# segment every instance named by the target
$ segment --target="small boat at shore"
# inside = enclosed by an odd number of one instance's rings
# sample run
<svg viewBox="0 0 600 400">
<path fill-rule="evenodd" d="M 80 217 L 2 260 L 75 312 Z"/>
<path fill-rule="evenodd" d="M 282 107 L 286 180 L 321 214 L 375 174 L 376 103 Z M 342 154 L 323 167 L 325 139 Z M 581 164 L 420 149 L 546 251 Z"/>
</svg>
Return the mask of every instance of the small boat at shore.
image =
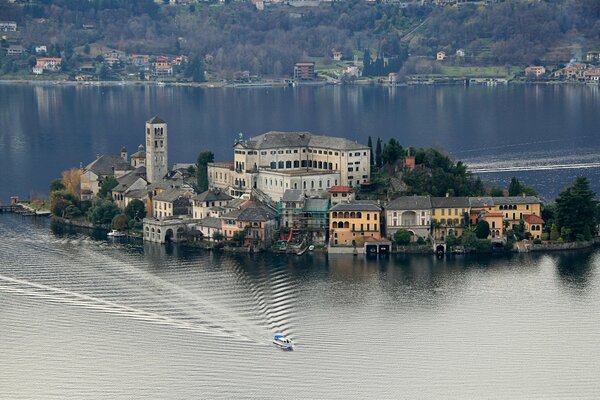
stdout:
<svg viewBox="0 0 600 400">
<path fill-rule="evenodd" d="M 109 237 L 123 237 L 127 235 L 123 232 L 117 230 L 113 230 L 106 235 Z"/>
<path fill-rule="evenodd" d="M 281 348 L 279 349 L 290 351 L 294 349 L 294 346 L 292 341 L 288 338 L 281 334 L 276 334 L 273 339 L 273 343 L 275 346 Z"/>
</svg>

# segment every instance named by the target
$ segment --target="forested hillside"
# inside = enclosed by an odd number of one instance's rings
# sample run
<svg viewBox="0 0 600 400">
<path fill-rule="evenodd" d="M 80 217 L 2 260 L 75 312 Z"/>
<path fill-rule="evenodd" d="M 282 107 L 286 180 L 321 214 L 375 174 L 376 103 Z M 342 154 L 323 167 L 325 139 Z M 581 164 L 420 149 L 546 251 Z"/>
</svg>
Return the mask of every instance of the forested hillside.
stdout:
<svg viewBox="0 0 600 400">
<path fill-rule="evenodd" d="M 132 53 L 200 56 L 207 60 L 207 68 L 217 75 L 224 77 L 243 69 L 262 76 L 289 76 L 295 62 L 308 57 L 322 57 L 324 63 L 330 62 L 332 49 L 341 50 L 347 59 L 369 48 L 372 57 L 408 54 L 414 59 L 421 57 L 433 58 L 439 49 L 453 55 L 459 48 L 465 50 L 465 56 L 456 62 L 468 65 L 525 65 L 539 60 L 560 63 L 591 49 L 595 51 L 600 43 L 600 0 L 558 0 L 550 1 L 510 0 L 485 6 L 480 4 L 438 7 L 431 4 L 401 8 L 398 4 L 376 3 L 354 0 L 323 4 L 317 7 L 270 6 L 261 11 L 249 2 L 197 3 L 186 5 L 159 5 L 150 0 L 40 0 L 33 4 L 0 2 L 1 19 L 18 21 L 20 35 L 15 39 L 26 48 L 52 44 L 66 58 L 65 63 L 75 65 L 86 60 L 86 54 L 81 50 L 86 45 L 102 45 Z"/>
</svg>

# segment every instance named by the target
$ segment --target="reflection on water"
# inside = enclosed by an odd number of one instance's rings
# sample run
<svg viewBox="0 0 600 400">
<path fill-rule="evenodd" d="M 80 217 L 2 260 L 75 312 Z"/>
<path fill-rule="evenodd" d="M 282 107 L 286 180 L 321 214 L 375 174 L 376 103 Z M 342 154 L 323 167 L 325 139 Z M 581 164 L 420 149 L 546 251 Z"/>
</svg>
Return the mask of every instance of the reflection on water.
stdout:
<svg viewBox="0 0 600 400">
<path fill-rule="evenodd" d="M 6 202 L 11 195 L 29 196 L 31 191 L 46 193 L 49 182 L 66 169 L 90 162 L 98 153 L 116 153 L 122 145 L 134 150 L 143 140 L 143 122 L 156 113 L 169 122 L 171 160 L 178 162 L 193 162 L 201 149 L 210 148 L 219 160 L 231 159 L 232 143 L 241 131 L 247 136 L 260 134 L 270 130 L 303 131 L 345 137 L 366 144 L 368 136 L 386 141 L 395 136 L 403 146 L 440 146 L 461 159 L 487 169 L 497 166 L 508 167 L 522 160 L 545 165 L 548 158 L 562 157 L 561 163 L 577 163 L 581 154 L 597 154 L 600 149 L 600 136 L 592 134 L 600 123 L 598 88 L 583 86 L 540 86 L 526 85 L 494 87 L 400 87 L 392 90 L 384 87 L 318 87 L 243 89 L 136 86 L 82 86 L 0 84 L 0 170 L 11 171 L 0 186 L 0 201 Z M 570 183 L 546 170 L 540 173 L 542 179 L 554 180 L 554 188 Z M 524 170 L 510 173 L 536 185 L 540 176 Z M 551 184 L 538 187 L 548 198 L 556 195 Z M 574 170 L 589 176 L 598 171 L 597 167 L 592 170 Z"/>
<path fill-rule="evenodd" d="M 457 256 L 440 259 L 431 256 L 403 255 L 375 258 L 313 254 L 286 257 L 267 254 L 229 254 L 172 246 L 100 240 L 84 235 L 50 229 L 49 222 L 12 215 L 0 215 L 0 329 L 1 335 L 0 387 L 5 398 L 115 398 L 341 398 L 596 398 L 599 391 L 600 317 L 599 251 L 481 257 Z M 284 332 L 296 342 L 296 351 L 286 354 L 269 345 L 274 332 Z"/>
</svg>

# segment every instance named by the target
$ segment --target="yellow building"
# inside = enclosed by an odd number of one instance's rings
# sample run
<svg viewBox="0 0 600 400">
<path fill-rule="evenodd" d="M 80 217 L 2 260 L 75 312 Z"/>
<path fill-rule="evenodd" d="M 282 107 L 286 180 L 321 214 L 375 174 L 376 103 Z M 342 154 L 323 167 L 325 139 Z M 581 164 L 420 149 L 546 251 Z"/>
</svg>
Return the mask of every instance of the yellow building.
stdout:
<svg viewBox="0 0 600 400">
<path fill-rule="evenodd" d="M 523 218 L 525 230 L 531 234 L 533 239 L 541 239 L 541 235 L 543 232 L 544 220 L 536 215 L 525 215 Z"/>
<path fill-rule="evenodd" d="M 366 238 L 371 238 L 375 240 L 381 239 L 381 207 L 372 201 L 364 201 L 357 200 L 347 203 L 339 203 L 333 206 L 329 212 L 330 228 L 330 243 L 334 246 L 350 246 L 363 247 Z"/>
<path fill-rule="evenodd" d="M 433 230 L 432 234 L 436 240 L 445 240 L 448 235 L 461 236 L 465 228 L 469 223 L 469 213 L 470 211 L 469 198 L 465 197 L 431 197 L 431 206 L 432 204 L 431 218 Z"/>
<path fill-rule="evenodd" d="M 508 221 L 508 229 L 512 229 L 513 225 L 518 224 L 527 215 L 533 215 L 541 218 L 541 202 L 539 198 L 534 196 L 511 196 L 507 197 L 474 197 L 468 198 L 472 213 L 478 211 L 482 212 L 502 213 L 504 221 Z"/>
</svg>

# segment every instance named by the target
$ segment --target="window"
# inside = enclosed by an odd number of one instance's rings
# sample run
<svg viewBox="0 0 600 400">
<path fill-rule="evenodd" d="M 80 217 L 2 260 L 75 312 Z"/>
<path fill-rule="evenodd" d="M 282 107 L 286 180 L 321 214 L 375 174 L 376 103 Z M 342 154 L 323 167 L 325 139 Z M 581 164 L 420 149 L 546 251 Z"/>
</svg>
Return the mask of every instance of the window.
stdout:
<svg viewBox="0 0 600 400">
<path fill-rule="evenodd" d="M 274 161 L 273 160 L 270 164 L 270 168 L 272 169 L 276 169 L 276 162 Z"/>
<path fill-rule="evenodd" d="M 283 150 L 278 150 L 277 153 L 279 154 L 283 154 Z"/>
<path fill-rule="evenodd" d="M 299 152 L 297 151 L 299 150 L 295 149 L 294 148 L 293 153 L 297 154 Z"/>
<path fill-rule="evenodd" d="M 293 167 L 295 168 L 299 168 L 299 161 L 297 160 L 296 159 L 293 163 Z"/>
<path fill-rule="evenodd" d="M 441 209 L 441 215 L 444 216 L 445 214 L 445 209 Z"/>
<path fill-rule="evenodd" d="M 369 220 L 370 220 L 370 213 L 367 213 L 366 215 L 366 219 Z"/>
<path fill-rule="evenodd" d="M 348 167 L 348 172 L 353 172 L 353 168 L 352 167 Z"/>
<path fill-rule="evenodd" d="M 302 160 L 301 162 L 301 166 L 302 168 L 306 168 L 307 166 L 307 160 Z"/>
<path fill-rule="evenodd" d="M 370 231 L 370 225 L 368 222 L 366 226 L 367 226 L 367 231 Z"/>
<path fill-rule="evenodd" d="M 288 168 L 288 169 L 292 167 L 292 162 L 290 161 L 286 161 L 286 168 Z"/>
<path fill-rule="evenodd" d="M 291 150 L 287 149 L 289 150 L 285 150 L 286 155 L 287 154 L 291 154 Z"/>
<path fill-rule="evenodd" d="M 278 169 L 283 169 L 284 167 L 284 161 L 279 161 L 278 164 Z"/>
<path fill-rule="evenodd" d="M 377 220 L 378 219 L 378 215 L 376 212 L 374 215 L 374 220 Z"/>
<path fill-rule="evenodd" d="M 334 155 L 337 156 L 338 156 L 338 152 L 335 152 Z"/>
</svg>

